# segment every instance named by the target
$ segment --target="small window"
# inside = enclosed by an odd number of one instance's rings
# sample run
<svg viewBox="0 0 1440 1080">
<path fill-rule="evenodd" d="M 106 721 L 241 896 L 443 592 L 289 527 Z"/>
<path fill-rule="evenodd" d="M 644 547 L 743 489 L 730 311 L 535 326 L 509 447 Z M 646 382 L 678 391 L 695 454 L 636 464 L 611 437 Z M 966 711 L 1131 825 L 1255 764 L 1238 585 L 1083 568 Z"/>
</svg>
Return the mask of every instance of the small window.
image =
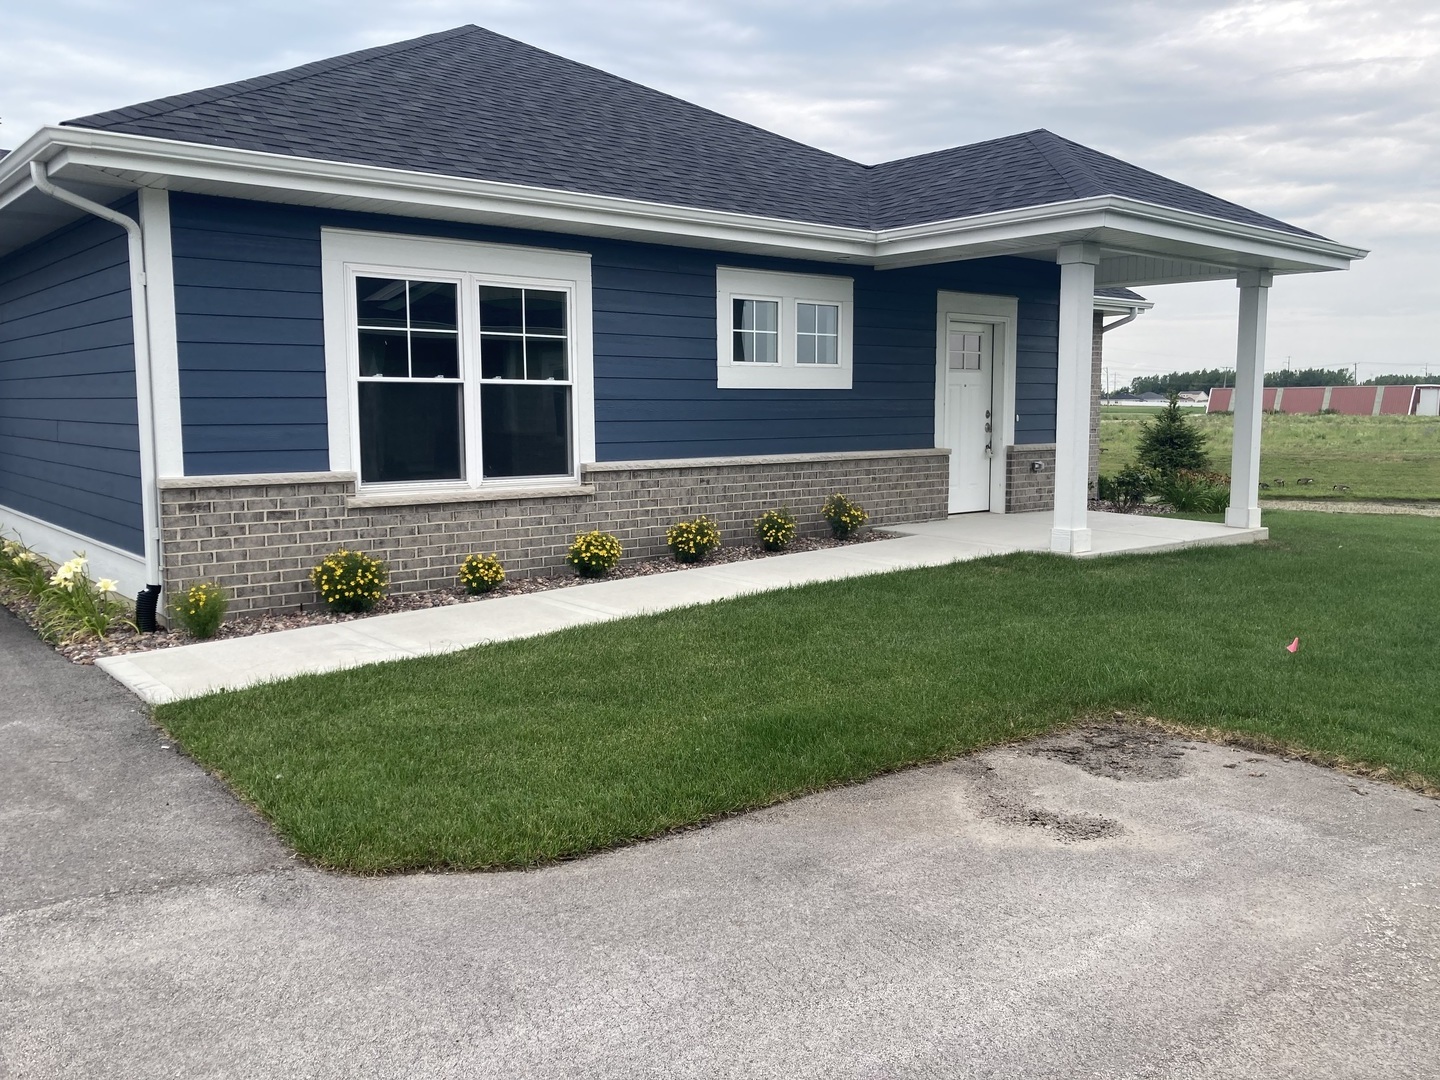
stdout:
<svg viewBox="0 0 1440 1080">
<path fill-rule="evenodd" d="M 797 364 L 839 365 L 839 339 L 840 305 L 799 302 L 797 306 Z"/>
<path fill-rule="evenodd" d="M 734 299 L 733 304 L 733 361 L 739 363 L 756 363 L 775 364 L 779 362 L 779 305 L 777 301 L 753 299 Z"/>
<path fill-rule="evenodd" d="M 722 388 L 851 389 L 852 383 L 853 280 L 848 277 L 794 274 L 723 267 L 717 268 L 717 385 Z"/>
</svg>

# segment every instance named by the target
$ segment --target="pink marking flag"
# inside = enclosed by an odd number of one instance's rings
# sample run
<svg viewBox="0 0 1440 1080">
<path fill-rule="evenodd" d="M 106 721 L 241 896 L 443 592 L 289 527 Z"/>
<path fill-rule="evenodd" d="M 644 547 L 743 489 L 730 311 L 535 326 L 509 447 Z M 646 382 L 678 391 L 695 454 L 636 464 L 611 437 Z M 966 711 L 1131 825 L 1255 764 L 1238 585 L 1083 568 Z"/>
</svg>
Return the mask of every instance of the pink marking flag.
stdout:
<svg viewBox="0 0 1440 1080">
<path fill-rule="evenodd" d="M 1286 647 L 1287 651 L 1293 654 L 1298 653 L 1300 645 L 1300 640 L 1298 636 Z"/>
</svg>

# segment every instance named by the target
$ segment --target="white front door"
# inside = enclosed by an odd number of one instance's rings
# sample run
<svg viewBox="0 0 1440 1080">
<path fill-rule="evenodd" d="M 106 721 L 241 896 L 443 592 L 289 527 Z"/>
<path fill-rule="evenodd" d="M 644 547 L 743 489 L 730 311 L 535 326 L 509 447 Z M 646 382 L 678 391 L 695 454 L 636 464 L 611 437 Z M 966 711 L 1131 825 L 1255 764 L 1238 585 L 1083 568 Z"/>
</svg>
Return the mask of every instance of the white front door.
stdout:
<svg viewBox="0 0 1440 1080">
<path fill-rule="evenodd" d="M 956 513 L 990 510 L 991 476 L 996 418 L 992 415 L 995 341 L 995 326 L 954 313 L 943 313 L 944 339 L 940 348 L 944 402 L 939 444 L 950 449 L 949 512 Z"/>
</svg>

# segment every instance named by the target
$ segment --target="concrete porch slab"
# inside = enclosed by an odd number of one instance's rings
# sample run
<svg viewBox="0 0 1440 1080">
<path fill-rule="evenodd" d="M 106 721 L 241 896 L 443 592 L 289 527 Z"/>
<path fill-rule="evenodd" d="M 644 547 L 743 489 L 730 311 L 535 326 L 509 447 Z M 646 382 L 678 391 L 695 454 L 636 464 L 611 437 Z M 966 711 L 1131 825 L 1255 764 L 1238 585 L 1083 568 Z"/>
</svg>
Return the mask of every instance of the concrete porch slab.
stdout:
<svg viewBox="0 0 1440 1080">
<path fill-rule="evenodd" d="M 1049 551 L 1051 515 L 1047 513 L 1001 515 L 983 513 L 887 528 L 899 536 L 860 545 L 688 569 L 680 572 L 591 583 L 577 587 L 401 613 L 100 659 L 96 664 L 148 703 L 157 704 L 286 678 L 373 663 L 456 651 L 480 644 L 531 637 L 571 627 L 707 603 L 775 589 L 950 563 L 1017 551 Z M 1094 547 L 1089 556 L 1162 551 L 1200 545 L 1249 543 L 1268 537 L 1266 528 L 1242 530 L 1208 522 L 1096 513 L 1091 515 Z"/>
</svg>

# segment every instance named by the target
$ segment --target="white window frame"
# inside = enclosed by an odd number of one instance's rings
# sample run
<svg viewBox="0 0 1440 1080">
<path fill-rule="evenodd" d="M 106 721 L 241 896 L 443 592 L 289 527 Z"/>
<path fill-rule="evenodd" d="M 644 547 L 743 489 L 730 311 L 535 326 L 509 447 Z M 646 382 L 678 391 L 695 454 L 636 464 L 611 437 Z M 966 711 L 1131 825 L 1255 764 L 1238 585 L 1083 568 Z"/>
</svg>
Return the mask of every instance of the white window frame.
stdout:
<svg viewBox="0 0 1440 1080">
<path fill-rule="evenodd" d="M 853 389 L 853 278 L 843 276 L 798 274 L 721 266 L 717 268 L 717 386 L 722 389 L 764 388 L 775 389 Z M 778 364 L 734 361 L 734 300 L 766 300 L 779 302 Z M 797 363 L 798 309 L 800 303 L 839 306 L 838 364 L 801 364 Z"/>
<path fill-rule="evenodd" d="M 359 363 L 354 279 L 363 276 L 458 282 L 461 372 L 465 398 L 463 459 L 465 480 L 359 484 L 365 493 L 434 493 L 567 487 L 578 484 L 581 465 L 595 461 L 591 261 L 588 253 L 330 228 L 322 230 L 322 268 L 330 470 L 360 473 L 358 406 Z M 480 414 L 480 334 L 478 301 L 471 294 L 480 284 L 540 289 L 566 293 L 572 417 L 570 472 L 555 476 L 484 479 L 481 459 Z"/>
</svg>

